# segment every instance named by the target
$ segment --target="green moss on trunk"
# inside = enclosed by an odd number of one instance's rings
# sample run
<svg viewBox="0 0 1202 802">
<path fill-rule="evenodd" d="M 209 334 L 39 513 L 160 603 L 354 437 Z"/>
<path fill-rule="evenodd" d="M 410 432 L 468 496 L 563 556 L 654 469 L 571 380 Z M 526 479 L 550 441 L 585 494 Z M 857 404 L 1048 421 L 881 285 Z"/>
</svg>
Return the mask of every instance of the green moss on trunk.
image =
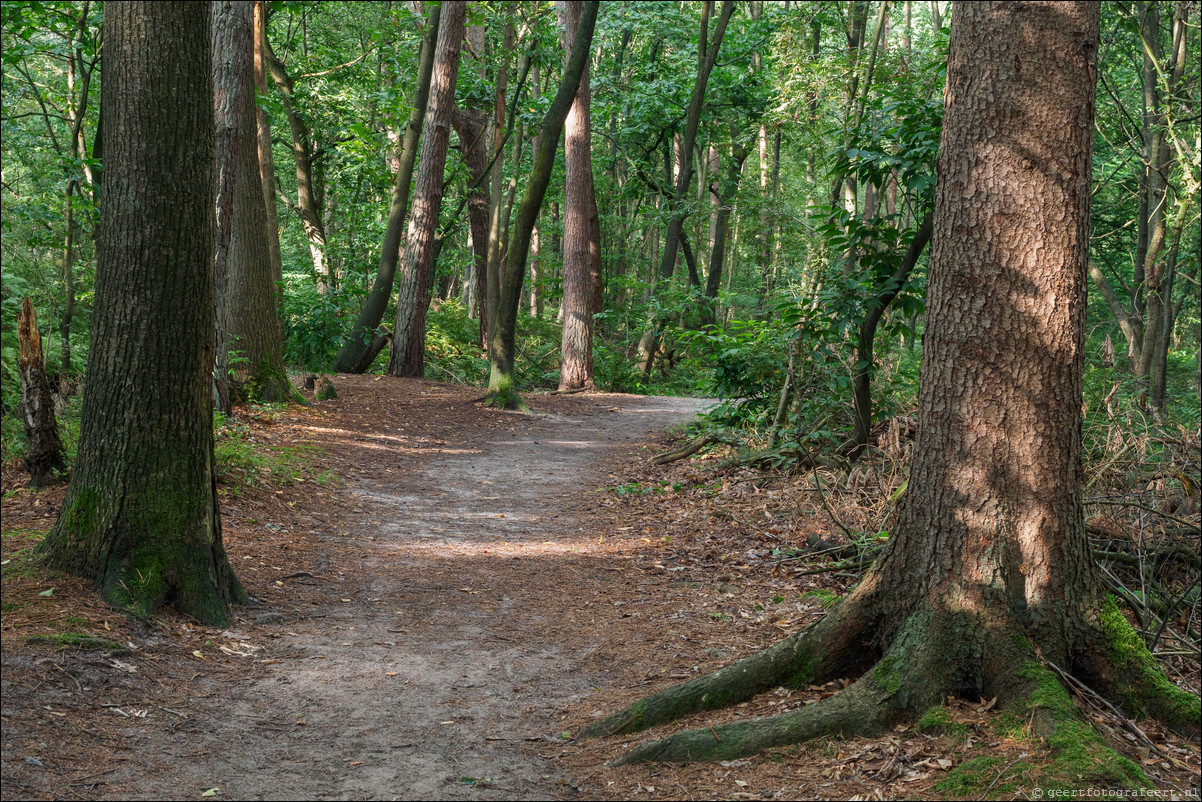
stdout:
<svg viewBox="0 0 1202 802">
<path fill-rule="evenodd" d="M 1197 735 L 1202 717 L 1200 698 L 1179 688 L 1169 680 L 1140 637 L 1122 614 L 1113 597 L 1109 597 L 1103 607 L 1099 617 L 1105 654 L 1115 673 L 1110 681 L 1129 715 L 1138 718 L 1150 716 L 1187 735 Z"/>
</svg>

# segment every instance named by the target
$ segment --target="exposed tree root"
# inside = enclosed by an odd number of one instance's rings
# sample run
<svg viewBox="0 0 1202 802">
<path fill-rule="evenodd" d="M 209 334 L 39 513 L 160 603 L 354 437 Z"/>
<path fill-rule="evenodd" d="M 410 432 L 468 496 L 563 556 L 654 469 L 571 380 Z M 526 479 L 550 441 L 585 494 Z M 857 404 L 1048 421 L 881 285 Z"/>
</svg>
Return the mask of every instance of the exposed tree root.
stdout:
<svg viewBox="0 0 1202 802">
<path fill-rule="evenodd" d="M 859 676 L 847 689 L 820 702 L 776 716 L 683 731 L 637 747 L 614 763 L 709 761 L 741 758 L 774 747 L 826 736 L 874 736 L 900 721 L 917 719 L 951 694 L 972 699 L 995 697 L 1025 734 L 1045 739 L 1061 756 L 1050 770 L 1076 773 L 1127 788 L 1147 781 L 1138 768 L 1108 748 L 1081 718 L 1053 671 L 1039 664 L 1027 636 L 1003 616 L 960 608 L 955 604 L 926 604 L 906 614 L 882 656 L 872 642 L 888 632 L 887 600 L 874 590 L 873 573 L 823 619 L 778 644 L 713 673 L 653 695 L 586 729 L 580 737 L 633 733 L 699 712 L 730 706 L 776 686 L 821 683 L 838 677 Z M 1132 630 L 1110 601 L 1099 634 L 1109 653 L 1099 656 L 1104 670 L 1095 665 L 1092 674 L 1114 691 L 1125 691 L 1128 708 L 1141 714 L 1146 710 L 1179 731 L 1198 733 L 1198 698 L 1175 687 L 1164 678 Z"/>
<path fill-rule="evenodd" d="M 653 459 L 654 464 L 661 465 L 676 461 L 691 456 L 711 444 L 720 443 L 736 447 L 744 451 L 748 450 L 745 443 L 739 436 L 726 432 L 710 432 L 694 438 L 680 448 L 657 455 Z"/>
<path fill-rule="evenodd" d="M 889 693 L 873 680 L 871 671 L 845 690 L 821 702 L 772 717 L 736 722 L 711 728 L 689 730 L 640 746 L 613 763 L 617 765 L 657 761 L 668 762 L 708 761 L 736 759 L 774 747 L 831 735 L 845 737 L 877 735 L 890 725 Z"/>
<path fill-rule="evenodd" d="M 764 650 L 706 676 L 700 677 L 642 700 L 611 716 L 588 727 L 581 735 L 585 738 L 637 732 L 702 711 L 718 709 L 738 703 L 779 685 L 803 686 L 808 683 L 819 683 L 863 671 L 876 657 L 867 643 L 872 628 L 867 621 L 854 617 L 859 607 L 851 603 L 854 593 L 832 609 L 824 618 L 802 631 Z"/>
</svg>

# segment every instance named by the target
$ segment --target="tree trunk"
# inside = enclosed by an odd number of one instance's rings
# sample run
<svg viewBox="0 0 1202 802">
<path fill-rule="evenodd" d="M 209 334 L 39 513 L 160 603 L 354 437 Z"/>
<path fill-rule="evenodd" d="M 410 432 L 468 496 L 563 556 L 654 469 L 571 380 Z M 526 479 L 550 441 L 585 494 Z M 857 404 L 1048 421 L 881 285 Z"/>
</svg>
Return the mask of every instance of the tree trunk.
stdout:
<svg viewBox="0 0 1202 802">
<path fill-rule="evenodd" d="M 236 392 L 232 392 L 226 322 L 227 318 L 225 299 L 228 291 L 228 271 L 233 233 L 233 220 L 239 176 L 247 165 L 241 161 L 241 141 L 250 137 L 244 112 L 254 101 L 248 77 L 253 53 L 253 2 L 239 0 L 235 2 L 215 2 L 213 6 L 211 41 L 213 72 L 215 129 L 217 233 L 214 268 L 216 283 L 216 348 L 215 389 L 221 411 L 228 415 Z"/>
<path fill-rule="evenodd" d="M 331 281 L 325 255 L 327 236 L 323 216 L 321 176 L 315 173 L 312 154 L 313 150 L 309 129 L 295 107 L 293 82 L 284 65 L 275 55 L 265 37 L 264 55 L 268 71 L 277 87 L 290 128 L 297 186 L 297 197 L 295 202 L 285 199 L 301 221 L 309 246 L 317 289 L 323 293 L 327 291 Z"/>
<path fill-rule="evenodd" d="M 267 236 L 275 298 L 277 318 L 282 294 L 282 257 L 279 238 L 279 226 L 275 192 L 275 172 L 271 136 L 270 121 L 266 111 L 256 104 L 256 126 L 259 169 L 267 222 Z M 264 0 L 259 0 L 255 3 L 254 34 L 254 76 L 256 92 L 261 96 L 266 96 L 268 89 L 265 61 L 267 12 Z"/>
<path fill-rule="evenodd" d="M 716 205 L 710 260 L 704 294 L 706 300 L 702 312 L 702 324 L 711 325 L 715 322 L 717 298 L 722 279 L 727 247 L 726 240 L 734 197 L 737 193 L 743 164 L 749 154 L 749 146 L 745 143 L 739 142 L 737 136 L 738 132 L 737 127 L 732 126 L 731 154 L 727 173 L 721 184 L 720 195 L 713 195 Z"/>
<path fill-rule="evenodd" d="M 52 483 L 66 471 L 65 455 L 54 412 L 53 391 L 46 372 L 36 314 L 30 298 L 25 297 L 17 322 L 21 392 L 20 409 L 27 441 L 26 468 L 30 472 L 32 488 L 39 489 Z"/>
<path fill-rule="evenodd" d="M 558 390 L 563 391 L 593 386 L 592 342 L 593 338 L 594 289 L 600 257 L 599 243 L 593 223 L 596 213 L 591 151 L 589 67 L 586 60 L 575 97 L 566 119 L 564 131 L 565 153 L 563 298 L 564 310 L 561 346 L 561 372 Z M 570 55 L 581 8 L 580 0 L 568 0 L 559 4 L 564 30 L 562 37 L 566 60 Z"/>
<path fill-rule="evenodd" d="M 58 521 L 38 549 L 51 567 L 94 579 L 107 602 L 147 618 L 169 602 L 207 625 L 226 625 L 230 603 L 246 600 L 224 553 L 215 486 L 210 382 L 213 366 L 215 207 L 214 127 L 209 3 L 127 2 L 107 5 L 103 27 L 105 47 L 102 98 L 105 168 L 93 325 L 77 462 Z"/>
<path fill-rule="evenodd" d="M 494 156 L 491 169 L 489 197 L 490 202 L 484 298 L 482 317 L 484 348 L 491 349 L 495 331 L 498 306 L 500 302 L 503 244 L 507 230 L 503 222 L 503 163 L 501 153 L 504 146 L 505 102 L 508 77 L 508 61 L 513 50 L 515 36 L 513 26 L 510 22 L 505 28 L 503 45 L 504 53 L 498 65 L 494 106 L 494 116 L 492 122 Z"/>
<path fill-rule="evenodd" d="M 391 197 L 390 209 L 382 245 L 379 264 L 373 286 L 347 338 L 336 357 L 334 369 L 338 372 L 361 372 L 359 368 L 386 310 L 391 294 L 400 255 L 401 237 L 409 204 L 410 185 L 427 107 L 433 69 L 435 44 L 440 24 L 441 5 L 431 5 L 420 55 L 415 96 L 406 127 Z"/>
<path fill-rule="evenodd" d="M 429 282 L 434 260 L 437 226 L 442 200 L 442 186 L 464 28 L 466 2 L 455 0 L 445 5 L 439 27 L 424 128 L 415 194 L 405 249 L 404 265 L 399 281 L 396 317 L 387 372 L 394 376 L 421 377 L 424 373 L 425 323 L 429 297 Z"/>
<path fill-rule="evenodd" d="M 851 441 L 843 447 L 850 459 L 857 459 L 869 441 L 872 422 L 871 382 L 873 373 L 875 333 L 880 320 L 890 305 L 903 288 L 932 234 L 932 220 L 929 216 L 919 227 L 910 243 L 900 265 L 891 277 L 878 288 L 876 295 L 870 303 L 860 326 L 858 334 L 856 359 L 853 374 L 853 394 L 855 414 L 854 430 Z"/>
<path fill-rule="evenodd" d="M 216 100 L 218 185 L 217 189 L 218 231 L 215 267 L 218 318 L 217 361 L 222 400 L 243 399 L 282 403 L 300 397 L 291 386 L 282 358 L 283 344 L 276 303 L 276 291 L 269 243 L 270 239 L 259 160 L 254 91 L 253 0 L 214 3 L 213 16 L 214 90 Z"/>
<path fill-rule="evenodd" d="M 936 195 L 928 309 L 914 462 L 895 530 L 877 563 L 853 591 L 814 625 L 763 652 L 647 699 L 587 729 L 585 735 L 636 731 L 698 711 L 730 705 L 782 683 L 796 685 L 860 676 L 834 697 L 778 716 L 683 732 L 636 748 L 621 761 L 732 759 L 780 745 L 827 735 L 873 736 L 954 696 L 992 698 L 1054 739 L 1079 743 L 1086 726 L 1045 662 L 1082 674 L 1091 686 L 1134 702 L 1186 732 L 1198 731 L 1199 699 L 1168 683 L 1112 602 L 1105 605 L 1086 535 L 1082 506 L 1081 425 L 1084 325 L 1094 99 L 1099 35 L 1099 5 L 1087 2 L 979 3 L 955 4 Z M 1132 780 L 1112 767 L 1109 774 L 1072 778 L 1091 786 Z"/>
<path fill-rule="evenodd" d="M 496 336 L 490 339 L 489 352 L 491 366 L 488 397 L 490 404 L 511 409 L 524 407 L 514 385 L 514 363 L 517 314 L 531 235 L 544 199 L 565 119 L 575 99 L 591 45 L 599 2 L 587 0 L 583 7 L 569 59 L 556 95 L 543 119 L 539 145 L 523 197 L 508 254 L 497 313 Z"/>
<path fill-rule="evenodd" d="M 687 212 L 684 201 L 692 178 L 692 160 L 689 156 L 694 148 L 708 81 L 716 61 L 726 28 L 735 8 L 734 0 L 724 0 L 711 41 L 706 41 L 709 3 L 703 15 L 698 57 L 698 71 L 686 116 L 686 125 L 680 149 L 684 156 L 680 161 L 680 169 L 676 177 L 670 205 L 669 216 L 658 273 L 659 282 L 670 280 L 674 271 Z M 653 355 L 658 348 L 656 331 L 661 323 L 653 321 L 649 331 L 642 336 L 646 344 L 639 347 L 644 353 Z M 644 362 L 649 376 L 651 360 Z"/>
</svg>

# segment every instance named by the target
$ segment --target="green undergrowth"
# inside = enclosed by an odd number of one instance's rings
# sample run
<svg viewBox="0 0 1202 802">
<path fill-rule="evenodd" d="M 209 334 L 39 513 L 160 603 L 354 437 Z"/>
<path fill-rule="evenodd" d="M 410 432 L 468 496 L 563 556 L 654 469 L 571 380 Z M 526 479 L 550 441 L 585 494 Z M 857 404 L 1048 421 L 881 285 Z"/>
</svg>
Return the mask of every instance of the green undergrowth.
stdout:
<svg viewBox="0 0 1202 802">
<path fill-rule="evenodd" d="M 44 532 L 27 529 L 0 529 L 0 541 L 3 545 L 3 556 L 0 560 L 0 570 L 4 579 L 30 578 L 40 570 L 40 565 L 33 556 L 33 550 L 44 537 Z M 8 606 L 4 606 L 3 611 L 9 611 Z"/>
<path fill-rule="evenodd" d="M 247 487 L 273 484 L 280 485 L 311 481 L 325 486 L 337 481 L 337 476 L 332 470 L 320 470 L 319 464 L 325 450 L 316 445 L 302 444 L 279 446 L 256 442 L 248 425 L 219 419 L 216 428 L 215 456 L 218 481 L 236 495 Z"/>
<path fill-rule="evenodd" d="M 29 636 L 23 640 L 29 645 L 43 645 L 62 650 L 72 648 L 95 650 L 123 650 L 119 643 L 85 632 L 67 631 L 57 633 Z"/>
</svg>

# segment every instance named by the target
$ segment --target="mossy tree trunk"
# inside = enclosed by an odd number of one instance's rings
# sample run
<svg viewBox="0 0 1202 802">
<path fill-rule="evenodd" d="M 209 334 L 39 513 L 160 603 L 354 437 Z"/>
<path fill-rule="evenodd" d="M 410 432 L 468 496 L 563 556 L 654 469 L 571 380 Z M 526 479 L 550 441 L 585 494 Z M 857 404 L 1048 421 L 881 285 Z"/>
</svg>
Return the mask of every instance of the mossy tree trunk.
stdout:
<svg viewBox="0 0 1202 802">
<path fill-rule="evenodd" d="M 424 375 L 425 323 L 429 297 L 429 283 L 437 249 L 436 232 L 442 202 L 443 180 L 462 42 L 464 35 L 466 3 L 447 2 L 442 10 L 434 54 L 434 62 L 425 117 L 423 137 L 411 217 L 406 241 L 403 266 L 398 284 L 397 310 L 387 371 L 391 376 L 420 377 Z"/>
<path fill-rule="evenodd" d="M 107 6 L 104 23 L 105 59 L 102 103 L 105 169 L 92 336 L 76 466 L 57 522 L 38 549 L 51 567 L 94 579 L 105 600 L 146 617 L 168 603 L 208 624 L 226 624 L 230 604 L 246 599 L 224 553 L 214 480 L 211 387 L 214 353 L 215 162 L 209 3 L 127 2 Z"/>
<path fill-rule="evenodd" d="M 815 683 L 858 675 L 845 690 L 827 700 L 775 717 L 680 733 L 638 748 L 623 761 L 728 759 L 821 735 L 876 735 L 900 720 L 918 716 L 950 694 L 1030 706 L 1050 671 L 1037 669 L 1039 658 L 1082 675 L 1093 687 L 1141 704 L 1179 729 L 1198 731 L 1198 699 L 1173 688 L 1157 673 L 1121 615 L 1105 602 L 1085 534 L 1081 500 L 1081 400 L 1092 136 L 1099 25 L 1099 7 L 1092 3 L 978 3 L 954 5 L 943 134 L 940 151 L 915 461 L 895 532 L 878 562 L 855 589 L 816 624 L 759 654 L 639 702 L 587 730 L 587 735 L 629 732 L 738 702 L 777 685 Z M 1047 710 L 1052 728 L 1069 725 L 1065 711 Z"/>
<path fill-rule="evenodd" d="M 554 159 L 567 114 L 575 99 L 591 45 L 599 3 L 594 0 L 587 0 L 583 6 L 569 57 L 556 95 L 544 116 L 539 134 L 539 142 L 509 245 L 496 315 L 495 336 L 491 337 L 488 346 L 491 367 L 488 394 L 489 404 L 503 408 L 516 409 L 524 407 L 514 385 L 514 365 L 516 341 L 516 325 L 531 238 L 550 179 Z"/>
</svg>

